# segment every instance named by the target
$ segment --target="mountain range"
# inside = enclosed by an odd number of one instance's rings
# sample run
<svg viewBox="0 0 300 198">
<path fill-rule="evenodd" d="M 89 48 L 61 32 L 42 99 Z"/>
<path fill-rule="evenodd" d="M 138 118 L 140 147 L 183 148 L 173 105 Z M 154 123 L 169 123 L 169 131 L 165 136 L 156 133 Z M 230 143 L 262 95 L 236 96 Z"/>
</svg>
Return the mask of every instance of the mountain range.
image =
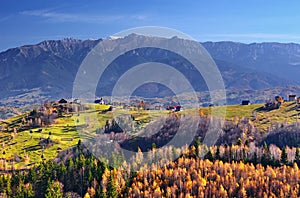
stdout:
<svg viewBox="0 0 300 198">
<path fill-rule="evenodd" d="M 79 40 L 70 38 L 62 40 L 50 40 L 44 41 L 35 45 L 27 45 L 7 50 L 0 53 L 0 104 L 22 105 L 28 103 L 36 103 L 46 99 L 70 98 L 72 93 L 73 83 L 79 67 L 86 56 L 97 44 L 104 41 L 103 39 L 93 40 Z M 205 49 L 209 52 L 219 69 L 224 80 L 226 89 L 229 90 L 262 90 L 277 87 L 285 87 L 289 85 L 297 85 L 300 81 L 297 77 L 300 73 L 300 45 L 293 43 L 257 43 L 247 44 L 223 41 L 225 42 L 207 42 L 201 43 Z M 133 65 L 141 62 L 150 61 L 161 62 L 167 64 L 176 64 L 178 68 L 182 67 L 191 80 L 192 84 L 199 85 L 196 91 L 202 92 L 208 89 L 202 79 L 198 79 L 194 74 L 193 68 L 172 55 L 159 49 L 147 48 L 131 51 L 119 57 L 112 63 L 113 67 L 106 74 L 104 83 L 99 82 L 97 90 L 97 95 L 108 95 L 114 84 L 116 78 Z M 172 94 L 169 90 L 159 84 L 148 84 L 137 90 L 136 94 L 148 97 L 156 96 L 163 97 Z M 105 39 L 108 45 L 124 45 L 124 43 L 136 42 L 144 36 L 138 35 L 130 35 L 126 37 L 118 39 Z M 182 40 L 183 45 L 188 47 L 184 42 L 189 42 Z M 152 39 L 162 39 L 160 38 L 152 37 Z"/>
</svg>

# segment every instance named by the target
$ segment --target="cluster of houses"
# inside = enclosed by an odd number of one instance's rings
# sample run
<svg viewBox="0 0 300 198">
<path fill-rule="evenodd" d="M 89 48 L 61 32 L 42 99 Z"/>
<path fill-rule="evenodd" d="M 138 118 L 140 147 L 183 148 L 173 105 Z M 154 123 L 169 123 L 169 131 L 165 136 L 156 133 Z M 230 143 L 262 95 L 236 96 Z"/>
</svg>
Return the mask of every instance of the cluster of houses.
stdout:
<svg viewBox="0 0 300 198">
<path fill-rule="evenodd" d="M 123 102 L 114 102 L 110 103 L 106 101 L 102 98 L 101 98 L 94 100 L 95 105 L 96 104 L 106 105 L 104 104 L 110 105 L 114 107 L 121 107 L 122 109 L 135 110 L 165 110 L 163 109 L 174 111 L 176 112 L 181 110 L 183 108 L 179 104 L 169 105 L 164 104 L 156 103 L 151 104 L 143 101 L 133 101 L 129 104 L 127 104 Z M 81 101 L 79 99 L 75 99 L 71 102 L 69 102 L 65 99 L 62 99 L 58 101 L 50 102 L 54 105 L 52 105 L 54 113 L 57 113 L 57 109 L 59 109 L 65 111 L 71 110 L 72 109 L 68 109 L 66 104 L 76 104 L 81 105 Z M 280 104 L 284 102 L 292 101 L 296 101 L 298 105 L 299 103 L 300 105 L 300 98 L 293 94 L 287 96 L 288 100 L 284 100 L 281 96 L 276 96 L 274 101 L 275 101 Z M 251 104 L 250 100 L 242 100 L 241 105 L 249 105 Z"/>
<path fill-rule="evenodd" d="M 43 104 L 41 106 L 39 110 L 40 112 L 44 112 L 46 111 L 49 113 L 47 114 L 54 113 L 59 114 L 63 112 L 67 112 L 72 110 L 70 105 L 69 107 L 68 105 L 68 101 L 64 99 L 62 99 L 58 101 L 53 101 L 51 102 L 47 101 Z"/>
<path fill-rule="evenodd" d="M 36 115 L 33 116 L 33 118 L 36 117 L 42 117 L 39 115 L 47 115 L 57 117 L 63 116 L 61 115 L 64 113 L 76 112 L 81 111 L 85 108 L 81 105 L 81 101 L 78 99 L 74 99 L 73 101 L 69 102 L 65 99 L 63 97 L 62 99 L 54 101 L 48 101 L 48 100 L 41 104 L 41 105 L 39 108 L 35 109 Z M 45 116 L 41 116 L 44 117 L 45 120 Z"/>
<path fill-rule="evenodd" d="M 300 97 L 298 97 L 294 94 L 288 95 L 288 100 L 284 100 L 284 98 L 280 96 L 275 96 L 274 102 L 278 103 L 280 107 L 281 103 L 285 102 L 289 102 L 296 101 L 298 105 L 299 103 L 300 105 Z M 241 106 L 242 105 L 249 105 L 251 104 L 250 100 L 242 100 Z"/>
<path fill-rule="evenodd" d="M 134 99 L 127 103 L 125 102 L 117 102 L 119 101 L 110 102 L 110 103 L 101 98 L 94 101 L 95 104 L 105 104 L 110 105 L 114 108 L 120 108 L 126 110 L 167 110 L 176 111 L 174 112 L 180 111 L 182 107 L 178 104 L 177 103 L 171 104 L 164 104 L 156 102 L 146 102 L 142 100 L 136 99 Z"/>
</svg>

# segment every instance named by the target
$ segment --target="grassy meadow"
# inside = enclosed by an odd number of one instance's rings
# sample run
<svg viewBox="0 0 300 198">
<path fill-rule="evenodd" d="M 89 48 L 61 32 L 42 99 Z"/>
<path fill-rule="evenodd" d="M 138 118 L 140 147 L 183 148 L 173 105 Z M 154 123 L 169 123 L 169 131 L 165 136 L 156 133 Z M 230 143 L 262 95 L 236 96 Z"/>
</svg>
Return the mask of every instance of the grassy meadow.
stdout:
<svg viewBox="0 0 300 198">
<path fill-rule="evenodd" d="M 144 127 L 151 121 L 160 117 L 168 115 L 170 112 L 166 110 L 150 110 L 124 109 L 120 107 L 116 107 L 113 111 L 103 112 L 110 107 L 107 105 L 85 104 L 87 110 L 81 112 L 65 114 L 61 117 L 56 119 L 53 124 L 39 128 L 35 128 L 22 131 L 15 133 L 5 131 L 6 128 L 13 128 L 20 125 L 24 116 L 23 114 L 0 122 L 0 127 L 2 127 L 2 132 L 0 132 L 0 144 L 2 145 L 0 149 L 0 158 L 7 160 L 4 166 L 4 160 L 0 160 L 0 168 L 3 169 L 5 165 L 7 169 L 14 168 L 18 169 L 30 167 L 44 160 L 51 160 L 55 158 L 59 152 L 77 144 L 80 139 L 85 138 L 94 138 L 97 128 L 103 128 L 107 120 L 124 115 L 130 115 L 134 117 L 135 122 Z M 261 110 L 263 104 L 241 105 L 234 105 L 223 107 L 219 106 L 202 108 L 198 109 L 188 109 L 178 112 L 181 114 L 189 114 L 194 113 L 199 114 L 201 110 L 203 115 L 210 115 L 213 111 L 215 116 L 222 116 L 217 113 L 226 110 L 226 114 L 225 119 L 232 120 L 244 118 L 249 118 L 253 124 L 263 132 L 267 132 L 269 127 L 276 123 L 292 123 L 297 121 L 298 117 L 297 105 L 294 101 L 282 104 L 281 108 L 270 111 Z M 40 142 L 48 138 L 51 138 L 51 146 L 43 147 Z"/>
</svg>

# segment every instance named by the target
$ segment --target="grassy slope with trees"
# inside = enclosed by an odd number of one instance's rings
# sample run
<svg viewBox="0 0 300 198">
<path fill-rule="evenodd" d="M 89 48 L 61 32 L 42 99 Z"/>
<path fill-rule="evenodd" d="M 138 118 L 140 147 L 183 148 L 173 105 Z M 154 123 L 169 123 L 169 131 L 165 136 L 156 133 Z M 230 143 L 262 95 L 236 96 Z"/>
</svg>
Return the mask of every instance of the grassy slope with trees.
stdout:
<svg viewBox="0 0 300 198">
<path fill-rule="evenodd" d="M 221 196 L 225 197 L 232 196 L 242 197 L 246 195 L 252 197 L 279 197 L 283 195 L 293 197 L 299 196 L 299 170 L 300 160 L 299 141 L 296 147 L 286 147 L 287 144 L 280 148 L 270 144 L 274 143 L 269 136 L 283 133 L 288 134 L 298 129 L 297 118 L 297 104 L 293 102 L 284 103 L 279 109 L 268 111 L 261 109 L 262 105 L 232 106 L 227 107 L 225 130 L 216 146 L 209 148 L 201 144 L 201 130 L 197 133 L 198 137 L 188 150 L 184 150 L 184 155 L 167 166 L 160 167 L 160 161 L 150 167 L 139 167 L 145 171 L 131 172 L 130 166 L 124 165 L 122 156 L 115 156 L 114 162 L 123 165 L 115 170 L 111 168 L 94 158 L 80 143 L 80 135 L 95 138 L 98 128 L 108 127 L 107 133 L 114 132 L 110 124 L 113 116 L 128 113 L 142 126 L 148 125 L 151 116 L 158 117 L 163 114 L 169 116 L 171 129 L 178 119 L 178 113 L 168 115 L 168 111 L 154 111 L 150 114 L 142 110 L 126 110 L 118 109 L 113 112 L 105 112 L 107 107 L 96 105 L 86 106 L 84 111 L 64 113 L 50 124 L 23 130 L 19 130 L 26 114 L 15 117 L 2 122 L 1 142 L 3 146 L 0 152 L 7 162 L 2 168 L 10 169 L 13 165 L 15 170 L 29 167 L 28 171 L 16 171 L 0 176 L 0 193 L 14 197 L 50 197 L 56 194 L 63 196 L 78 197 L 115 197 L 119 196 L 134 197 L 144 196 L 165 197 L 186 197 Z M 205 123 L 211 119 L 209 115 L 212 108 L 223 108 L 221 107 L 209 107 L 196 111 L 200 116 L 201 122 Z M 79 134 L 75 127 L 76 124 L 94 132 Z M 204 160 L 197 157 L 203 151 L 208 151 Z M 185 110 L 179 114 L 191 114 L 194 110 Z M 168 152 L 158 153 L 154 155 L 173 155 Z M 157 152 L 152 144 L 152 152 Z M 67 141 L 61 141 L 66 138 L 71 138 Z M 49 141 L 42 145 L 41 141 Z M 57 155 L 60 151 L 59 157 L 53 160 Z M 258 141 L 255 136 L 261 136 Z"/>
<path fill-rule="evenodd" d="M 35 163 L 39 163 L 43 160 L 42 157 L 47 160 L 54 159 L 59 151 L 64 150 L 71 146 L 76 145 L 81 137 L 93 136 L 98 128 L 104 127 L 105 123 L 113 117 L 119 114 L 130 114 L 135 117 L 135 121 L 143 125 L 147 125 L 149 121 L 155 117 L 159 117 L 163 115 L 168 115 L 168 111 L 146 111 L 140 110 L 136 111 L 132 110 L 131 111 L 127 110 L 118 109 L 113 112 L 100 113 L 108 107 L 106 106 L 94 105 L 86 105 L 86 110 L 79 113 L 71 113 L 65 114 L 61 117 L 57 118 L 54 123 L 41 127 L 37 127 L 25 130 L 15 132 L 14 129 L 22 125 L 22 118 L 26 115 L 24 114 L 14 117 L 2 122 L 1 126 L 3 131 L 0 134 L 0 142 L 3 146 L 0 150 L 0 154 L 2 158 L 12 159 L 20 157 L 22 159 L 18 162 L 8 162 L 6 168 L 10 169 L 13 164 L 15 168 L 24 168 Z M 288 125 L 296 122 L 298 113 L 297 114 L 296 102 L 288 102 L 290 103 L 285 103 L 278 109 L 270 111 L 264 111 L 260 110 L 261 104 L 246 105 L 244 106 L 239 105 L 227 106 L 226 111 L 226 119 L 235 123 L 241 121 L 246 118 L 250 118 L 249 122 L 255 127 L 261 131 L 266 135 L 268 131 L 273 130 L 277 124 Z M 88 121 L 89 124 L 86 130 L 94 132 L 91 133 L 80 133 L 75 126 L 84 126 Z M 50 138 L 52 143 L 49 147 L 42 148 L 41 143 L 41 138 L 44 139 Z M 208 107 L 202 109 L 204 116 L 210 114 L 212 108 L 224 108 L 222 107 Z M 195 110 L 186 110 L 180 113 L 183 114 L 189 114 L 195 112 Z M 9 132 L 6 132 L 7 127 Z"/>
</svg>

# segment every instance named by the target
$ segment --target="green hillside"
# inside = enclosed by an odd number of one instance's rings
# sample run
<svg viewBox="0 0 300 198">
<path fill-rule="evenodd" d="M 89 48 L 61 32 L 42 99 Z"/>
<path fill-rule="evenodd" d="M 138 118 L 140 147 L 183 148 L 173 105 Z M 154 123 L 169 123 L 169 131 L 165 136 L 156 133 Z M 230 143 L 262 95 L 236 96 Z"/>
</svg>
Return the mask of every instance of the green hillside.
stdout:
<svg viewBox="0 0 300 198">
<path fill-rule="evenodd" d="M 169 115 L 169 110 L 158 111 L 153 110 L 149 111 L 141 110 L 132 110 L 117 108 L 112 111 L 106 111 L 111 107 L 108 105 L 104 105 L 86 104 L 83 111 L 63 113 L 61 117 L 57 118 L 52 124 L 40 127 L 35 127 L 23 130 L 19 130 L 25 118 L 29 113 L 16 116 L 0 123 L 1 130 L 0 135 L 0 144 L 2 145 L 0 149 L 0 169 L 22 168 L 30 167 L 37 163 L 39 163 L 43 160 L 51 160 L 55 158 L 59 152 L 77 144 L 80 139 L 85 138 L 92 138 L 96 135 L 96 130 L 103 128 L 107 121 L 119 116 L 126 115 L 130 115 L 134 117 L 134 121 L 139 127 L 143 127 L 156 118 L 165 115 Z M 250 118 L 250 122 L 256 127 L 262 131 L 267 132 L 269 128 L 276 123 L 282 123 L 289 124 L 297 121 L 297 107 L 295 102 L 289 102 L 281 105 L 281 108 L 270 111 L 261 110 L 262 104 L 244 105 L 246 106 L 236 105 L 226 107 L 226 119 L 234 121 L 238 119 L 246 118 Z M 225 107 L 217 107 L 212 107 L 200 108 L 204 116 L 209 114 L 214 110 L 218 111 Z M 182 114 L 199 113 L 199 110 L 188 109 L 180 112 Z M 5 164 L 3 159 L 7 159 Z"/>
<path fill-rule="evenodd" d="M 87 119 L 90 118 L 91 122 L 95 114 L 98 115 L 102 111 L 110 107 L 106 105 L 101 105 L 103 107 L 87 105 L 90 110 L 85 111 L 77 114 L 73 113 L 65 114 L 61 117 L 56 119 L 54 123 L 48 126 L 38 127 L 15 132 L 11 129 L 17 128 L 21 125 L 23 117 L 27 114 L 20 115 L 1 122 L 2 132 L 0 132 L 0 144 L 2 144 L 0 151 L 0 156 L 7 159 L 6 168 L 10 169 L 13 165 L 16 168 L 24 168 L 35 164 L 44 160 L 48 160 L 53 159 L 60 151 L 77 144 L 81 136 L 86 134 L 79 134 L 76 128 L 76 124 L 79 127 L 86 124 Z M 103 121 L 99 123 L 105 123 L 104 119 L 110 119 L 112 116 L 103 115 L 102 117 Z M 45 145 L 49 137 L 51 144 Z M 2 169 L 4 165 L 3 161 L 0 165 Z M 11 162 L 13 158 L 16 162 Z"/>
<path fill-rule="evenodd" d="M 281 105 L 279 109 L 276 109 L 269 111 L 263 109 L 264 104 L 239 105 L 233 105 L 225 107 L 219 106 L 213 107 L 201 108 L 205 116 L 206 115 L 210 115 L 213 110 L 215 110 L 215 115 L 218 115 L 218 110 L 222 111 L 222 109 L 226 108 L 226 114 L 225 119 L 234 121 L 235 119 L 250 118 L 251 122 L 253 122 L 254 126 L 258 128 L 263 131 L 267 131 L 269 127 L 277 123 L 282 123 L 289 124 L 297 122 L 299 112 L 297 106 L 296 102 L 286 102 Z"/>
<path fill-rule="evenodd" d="M 16 116 L 1 122 L 0 123 L 1 130 L 0 135 L 0 143 L 2 146 L 0 149 L 0 169 L 4 168 L 9 169 L 13 167 L 19 169 L 33 166 L 34 164 L 42 162 L 42 160 L 50 160 L 55 158 L 59 152 L 77 144 L 80 139 L 93 138 L 98 128 L 103 128 L 107 120 L 110 120 L 114 117 L 121 115 L 131 115 L 135 117 L 135 122 L 139 123 L 140 127 L 146 124 L 154 117 L 158 117 L 169 112 L 165 111 L 151 111 L 133 110 L 125 110 L 118 108 L 112 112 L 113 111 L 104 112 L 111 106 L 107 105 L 85 104 L 85 110 L 77 113 L 64 113 L 61 117 L 57 118 L 53 124 L 45 126 L 32 128 L 24 130 L 16 131 L 22 124 L 24 118 L 29 113 Z M 6 163 L 2 160 L 6 158 Z"/>
</svg>

